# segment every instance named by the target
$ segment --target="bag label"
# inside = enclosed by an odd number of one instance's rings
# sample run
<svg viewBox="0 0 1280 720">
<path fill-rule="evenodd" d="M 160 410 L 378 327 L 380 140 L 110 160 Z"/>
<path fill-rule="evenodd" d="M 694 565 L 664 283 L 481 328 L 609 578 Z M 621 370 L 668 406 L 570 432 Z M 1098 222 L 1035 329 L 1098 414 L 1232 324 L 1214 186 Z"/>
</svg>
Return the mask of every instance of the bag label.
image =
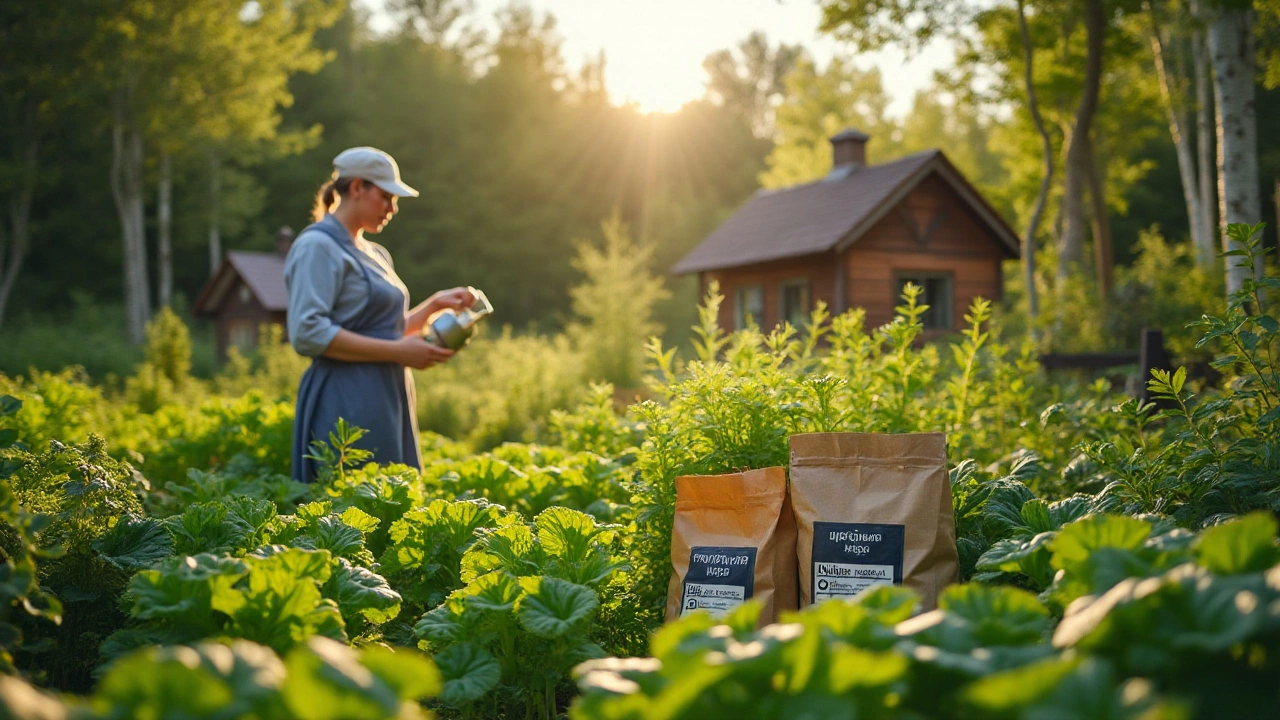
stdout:
<svg viewBox="0 0 1280 720">
<path fill-rule="evenodd" d="M 684 579 L 680 615 L 699 610 L 706 610 L 716 619 L 722 618 L 752 596 L 754 583 L 757 547 L 712 547 L 700 546 L 691 548 L 688 570 Z"/>
<path fill-rule="evenodd" d="M 870 588 L 881 585 L 901 585 L 903 580 L 903 564 L 905 541 L 905 525 L 852 523 L 814 522 L 813 535 L 811 589 L 811 602 L 815 604 L 831 598 L 849 599 Z"/>
</svg>

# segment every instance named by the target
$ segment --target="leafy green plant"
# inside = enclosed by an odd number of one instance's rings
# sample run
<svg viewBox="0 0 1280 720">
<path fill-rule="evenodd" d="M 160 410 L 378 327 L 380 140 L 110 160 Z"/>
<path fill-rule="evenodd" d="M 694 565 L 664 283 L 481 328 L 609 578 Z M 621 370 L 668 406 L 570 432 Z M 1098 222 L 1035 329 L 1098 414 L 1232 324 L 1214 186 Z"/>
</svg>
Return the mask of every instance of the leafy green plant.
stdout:
<svg viewBox="0 0 1280 720">
<path fill-rule="evenodd" d="M 582 693 L 569 712 L 575 720 L 638 718 L 774 717 L 1063 718 L 1182 718 L 1247 717 L 1270 712 L 1276 701 L 1274 681 L 1280 647 L 1280 549 L 1275 518 L 1259 512 L 1192 535 L 1184 530 L 1162 532 L 1148 521 L 1119 515 L 1089 515 L 1063 526 L 1049 544 L 1055 576 L 1052 604 L 1024 590 L 974 583 L 949 587 L 941 594 L 938 609 L 911 618 L 912 592 L 886 586 L 863 593 L 854 604 L 832 601 L 783 618 L 783 623 L 755 629 L 760 605 L 749 602 L 720 622 L 698 612 L 665 626 L 652 637 L 650 658 L 609 658 L 583 663 L 575 671 Z M 1054 609 L 1066 605 L 1065 616 L 1055 627 Z"/>
<path fill-rule="evenodd" d="M 250 717 L 265 720 L 401 720 L 430 717 L 418 703 L 439 693 L 441 683 L 434 663 L 411 650 L 374 646 L 359 651 L 323 637 L 313 637 L 281 657 L 268 648 L 242 639 L 225 645 L 208 641 L 189 646 L 147 647 L 115 662 L 90 697 L 61 699 L 42 694 L 19 680 L 0 677 L 0 710 L 19 720 L 70 716 L 108 720 L 173 717 L 207 720 Z"/>
<path fill-rule="evenodd" d="M 215 637 L 245 638 L 283 652 L 316 634 L 346 642 L 345 621 L 340 608 L 344 602 L 351 617 L 367 612 L 366 619 L 386 620 L 394 616 L 400 597 L 371 573 L 359 573 L 348 563 L 334 562 L 328 550 L 307 550 L 270 544 L 243 558 L 211 554 L 177 557 L 135 575 L 125 600 L 135 624 L 103 645 L 103 654 L 110 658 L 140 643 L 180 643 Z"/>
<path fill-rule="evenodd" d="M 549 719 L 557 716 L 557 689 L 575 663 L 605 654 L 592 640 L 592 622 L 600 604 L 597 592 L 624 566 L 614 554 L 615 528 L 598 524 L 590 515 L 558 506 L 541 512 L 531 525 L 516 522 L 478 531 L 478 539 L 462 559 L 462 578 L 468 583 L 422 617 L 414 629 L 426 649 L 435 652 L 445 683 L 442 699 L 469 714 L 479 714 L 487 706 L 490 713 L 523 703 L 526 714 Z"/>
<path fill-rule="evenodd" d="M 476 531 L 481 528 L 500 528 L 521 522 L 520 517 L 484 500 L 455 501 L 435 500 L 420 509 L 409 511 L 391 526 L 390 544 L 380 560 L 385 575 L 400 592 L 407 602 L 420 609 L 427 609 L 440 605 L 449 594 L 463 585 L 462 570 L 463 556 L 476 540 Z"/>
</svg>

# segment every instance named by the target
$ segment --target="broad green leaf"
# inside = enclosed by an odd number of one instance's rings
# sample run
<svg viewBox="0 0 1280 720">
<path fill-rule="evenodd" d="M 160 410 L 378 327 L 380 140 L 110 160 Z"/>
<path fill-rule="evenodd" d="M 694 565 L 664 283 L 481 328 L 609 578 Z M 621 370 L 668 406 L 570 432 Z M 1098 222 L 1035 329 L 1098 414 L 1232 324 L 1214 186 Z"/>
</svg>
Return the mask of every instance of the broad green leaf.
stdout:
<svg viewBox="0 0 1280 720">
<path fill-rule="evenodd" d="M 1050 547 L 1053 553 L 1052 566 L 1070 572 L 1080 569 L 1089 559 L 1091 554 L 1098 549 L 1106 547 L 1134 550 L 1140 547 L 1150 534 L 1151 526 L 1146 522 L 1125 516 L 1100 514 L 1086 517 L 1064 526 L 1054 539 Z"/>
<path fill-rule="evenodd" d="M 594 518 L 584 513 L 564 507 L 553 507 L 545 510 L 536 517 L 534 522 L 539 540 L 547 553 L 571 563 L 582 562 L 593 552 L 593 541 L 602 531 L 597 528 Z"/>
<path fill-rule="evenodd" d="M 939 609 L 968 621 L 976 640 L 984 646 L 1020 645 L 1038 642 L 1049 625 L 1049 612 L 1033 594 L 1014 588 L 970 583 L 951 586 L 944 590 L 939 599 Z"/>
<path fill-rule="evenodd" d="M 433 658 L 444 682 L 440 698 L 454 707 L 463 707 L 485 696 L 496 687 L 501 677 L 501 667 L 497 660 L 484 648 L 472 642 L 462 642 L 448 648 Z"/>
<path fill-rule="evenodd" d="M 276 507 L 274 503 L 268 500 L 246 496 L 232 497 L 225 502 L 229 515 L 241 521 L 255 533 L 259 533 L 273 520 L 277 517 Z"/>
<path fill-rule="evenodd" d="M 1263 571 L 1280 562 L 1280 556 L 1276 544 L 1277 523 L 1272 515 L 1262 512 L 1256 512 L 1236 520 L 1219 525 L 1204 531 L 1194 545 L 1196 560 L 1215 574 L 1230 575 Z"/>
<path fill-rule="evenodd" d="M 465 600 L 467 607 L 482 611 L 503 613 L 512 611 L 523 591 L 517 579 L 504 572 L 496 571 L 480 577 L 470 583 L 464 590 L 467 594 Z"/>
<path fill-rule="evenodd" d="M 235 691 L 229 684 L 205 667 L 199 652 L 193 648 L 180 646 L 168 648 L 147 648 L 115 663 L 99 685 L 94 697 L 94 705 L 101 717 L 122 720 L 129 718 L 198 718 L 223 716 L 236 700 Z"/>
<path fill-rule="evenodd" d="M 1030 532 L 1036 534 L 1056 529 L 1056 526 L 1051 517 L 1049 506 L 1042 500 L 1037 497 L 1024 503 L 1020 511 L 1020 515 L 1023 526 Z"/>
<path fill-rule="evenodd" d="M 328 501 L 320 501 L 299 505 L 295 514 L 298 519 L 302 521 L 307 525 L 310 525 L 321 518 L 329 515 L 332 511 L 332 502 Z"/>
<path fill-rule="evenodd" d="M 962 691 L 961 697 L 964 702 L 988 713 L 1005 713 L 1028 705 L 1052 692 L 1078 665 L 1079 660 L 1068 660 L 1054 657 L 1023 667 L 980 678 Z"/>
<path fill-rule="evenodd" d="M 334 516 L 316 518 L 309 532 L 294 539 L 292 544 L 296 547 L 319 550 L 327 550 L 335 556 L 351 559 L 358 559 L 365 549 L 363 533 Z"/>
<path fill-rule="evenodd" d="M 326 595 L 336 601 L 343 616 L 349 620 L 360 614 L 371 623 L 382 624 L 395 618 L 400 613 L 401 596 L 395 592 L 383 577 L 365 568 L 353 565 L 343 557 L 335 560 L 334 570 L 326 586 Z"/>
<path fill-rule="evenodd" d="M 539 574 L 534 536 L 528 525 L 520 523 L 497 528 L 485 528 L 477 531 L 477 541 L 463 556 L 461 565 L 463 581 L 468 582 L 493 570 L 501 569 L 516 577 Z"/>
<path fill-rule="evenodd" d="M 126 514 L 105 534 L 95 541 L 92 546 L 101 559 L 126 572 L 132 572 L 148 567 L 170 556 L 173 551 L 173 541 L 162 522 L 156 520 Z"/>
<path fill-rule="evenodd" d="M 435 664 L 428 657 L 413 650 L 402 648 L 395 649 L 379 645 L 371 645 L 360 651 L 360 662 L 376 676 L 393 689 L 402 700 L 413 701 L 433 697 L 442 691 L 442 683 L 440 673 Z"/>
<path fill-rule="evenodd" d="M 1035 498 L 1030 490 L 1021 482 L 1014 479 L 1007 478 L 991 482 L 991 492 L 983 508 L 984 521 L 993 527 L 998 536 L 1005 536 L 1024 529 L 1021 511 L 1023 504 Z"/>
<path fill-rule="evenodd" d="M 302 720 L 379 720 L 398 715 L 401 704 L 397 691 L 362 664 L 355 650 L 342 643 L 320 637 L 312 637 L 306 643 L 293 649 L 286 658 L 288 675 L 281 692 L 292 717 Z"/>
<path fill-rule="evenodd" d="M 541 637 L 554 638 L 563 636 L 592 616 L 599 604 L 596 594 L 590 588 L 555 578 L 534 577 L 521 579 L 521 584 L 527 594 L 520 601 L 517 612 L 521 625 L 530 632 Z"/>
<path fill-rule="evenodd" d="M 173 540 L 175 554 L 180 555 L 235 553 L 245 549 L 245 543 L 253 534 L 253 529 L 243 521 L 228 513 L 227 507 L 219 503 L 198 503 L 189 507 L 180 515 L 169 518 L 165 521 Z"/>
<path fill-rule="evenodd" d="M 378 527 L 381 521 L 376 517 L 355 506 L 348 508 L 339 515 L 339 518 L 346 524 L 366 534 L 374 532 Z"/>
<path fill-rule="evenodd" d="M 414 626 L 414 631 L 417 636 L 432 643 L 446 643 L 462 639 L 465 628 L 448 602 L 425 613 Z"/>
<path fill-rule="evenodd" d="M 156 569 L 138 572 L 130 581 L 128 596 L 134 600 L 129 613 L 141 620 L 160 620 L 205 628 L 212 622 L 211 611 L 215 609 L 233 613 L 242 600 L 239 593 L 231 588 L 250 570 L 244 562 L 233 558 L 203 554 L 172 559 L 162 562 Z"/>
<path fill-rule="evenodd" d="M 904 678 L 908 670 L 910 663 L 906 657 L 897 652 L 871 652 L 851 646 L 840 646 L 832 651 L 830 659 L 830 691 L 840 695 L 856 688 L 879 687 L 888 685 Z"/>
</svg>

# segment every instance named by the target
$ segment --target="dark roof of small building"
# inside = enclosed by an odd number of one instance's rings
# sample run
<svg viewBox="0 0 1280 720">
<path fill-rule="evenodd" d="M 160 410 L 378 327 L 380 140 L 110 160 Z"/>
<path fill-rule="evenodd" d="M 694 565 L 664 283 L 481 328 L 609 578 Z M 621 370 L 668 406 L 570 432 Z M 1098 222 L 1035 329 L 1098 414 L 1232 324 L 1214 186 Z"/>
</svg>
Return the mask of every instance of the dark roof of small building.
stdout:
<svg viewBox="0 0 1280 720">
<path fill-rule="evenodd" d="M 1020 238 L 939 150 L 927 150 L 890 162 L 862 167 L 842 166 L 818 181 L 777 190 L 761 190 L 673 267 L 673 273 L 681 274 L 721 269 L 842 249 L 853 243 L 929 175 L 936 173 L 951 186 L 1015 258 L 1020 256 Z"/>
<path fill-rule="evenodd" d="M 242 280 L 265 310 L 274 312 L 287 310 L 288 298 L 284 280 L 284 256 L 276 253 L 241 251 L 229 251 L 214 277 L 206 284 L 192 310 L 198 316 L 216 314 L 221 307 L 229 290 L 234 286 L 236 277 Z"/>
</svg>

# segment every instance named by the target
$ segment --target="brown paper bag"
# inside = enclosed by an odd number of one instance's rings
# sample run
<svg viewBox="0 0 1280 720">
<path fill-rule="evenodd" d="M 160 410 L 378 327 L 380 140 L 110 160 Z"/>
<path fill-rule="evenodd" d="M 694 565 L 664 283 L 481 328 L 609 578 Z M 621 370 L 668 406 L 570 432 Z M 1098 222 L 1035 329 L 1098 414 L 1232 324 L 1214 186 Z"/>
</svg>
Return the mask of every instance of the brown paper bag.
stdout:
<svg viewBox="0 0 1280 720">
<path fill-rule="evenodd" d="M 900 584 L 918 592 L 924 611 L 936 608 L 938 595 L 945 586 L 958 580 L 958 560 L 950 486 L 946 464 L 945 436 L 941 433 L 907 434 L 814 433 L 791 436 L 791 497 L 797 524 L 797 550 L 802 607 L 832 598 L 849 599 L 875 585 Z"/>
<path fill-rule="evenodd" d="M 703 608 L 719 619 L 750 598 L 763 602 L 760 625 L 775 622 L 779 612 L 797 609 L 797 589 L 795 543 L 795 517 L 789 505 L 785 468 L 770 468 L 710 476 L 683 476 L 676 479 L 677 497 L 673 527 L 672 548 L 673 572 L 669 587 L 666 618 L 669 622 L 689 612 Z"/>
</svg>

